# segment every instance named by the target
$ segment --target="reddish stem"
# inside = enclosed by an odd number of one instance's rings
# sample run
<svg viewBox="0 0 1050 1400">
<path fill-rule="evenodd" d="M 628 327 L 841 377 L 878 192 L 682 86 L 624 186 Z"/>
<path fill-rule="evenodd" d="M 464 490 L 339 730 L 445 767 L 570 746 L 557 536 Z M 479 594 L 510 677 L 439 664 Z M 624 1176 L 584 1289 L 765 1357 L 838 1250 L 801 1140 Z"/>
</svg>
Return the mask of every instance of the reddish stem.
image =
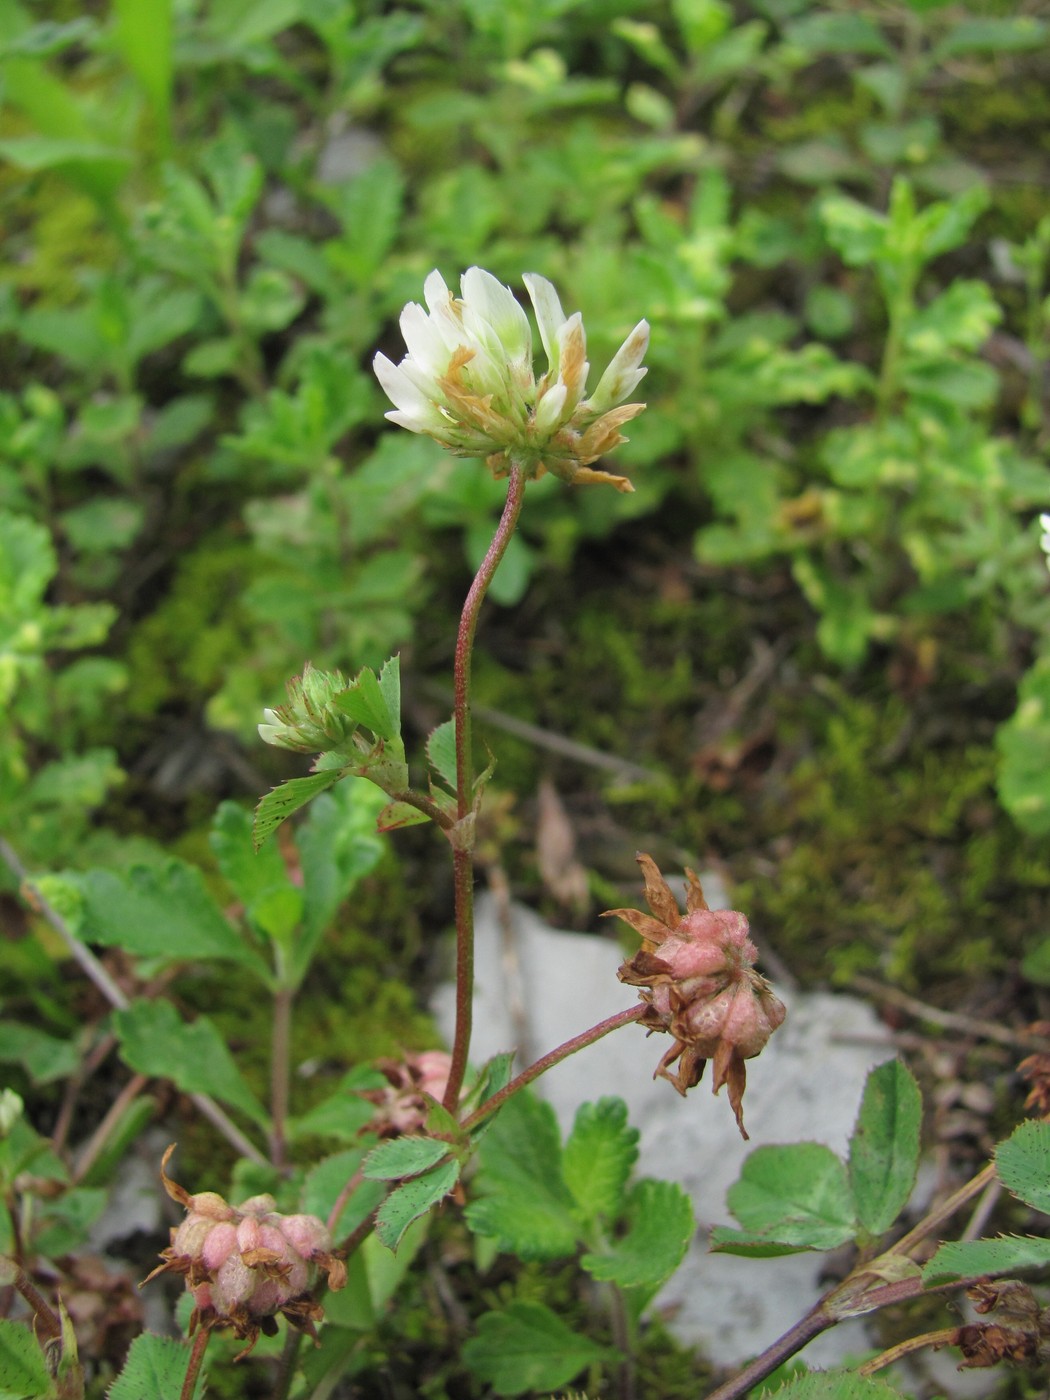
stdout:
<svg viewBox="0 0 1050 1400">
<path fill-rule="evenodd" d="M 202 1328 L 196 1334 L 185 1378 L 180 1393 L 180 1400 L 193 1400 L 198 1375 L 211 1334 L 210 1329 Z"/>
<path fill-rule="evenodd" d="M 456 1020 L 449 1077 L 443 1103 L 450 1112 L 455 1112 L 466 1071 L 472 1025 L 472 1007 L 474 972 L 473 872 L 473 834 L 468 825 L 473 815 L 474 793 L 470 700 L 472 651 L 481 605 L 497 568 L 513 535 L 524 499 L 525 475 L 520 465 L 510 465 L 507 497 L 497 530 L 469 590 L 461 615 L 454 657 L 454 714 L 457 791 L 457 824 L 450 834 L 453 850 L 456 933 Z"/>
<path fill-rule="evenodd" d="M 510 1097 L 556 1064 L 615 1030 L 639 1020 L 647 1009 L 646 1004 L 640 1003 L 606 1019 L 552 1050 L 529 1066 L 489 1099 L 463 1122 L 462 1127 L 467 1131 L 471 1131 L 500 1108 Z"/>
</svg>

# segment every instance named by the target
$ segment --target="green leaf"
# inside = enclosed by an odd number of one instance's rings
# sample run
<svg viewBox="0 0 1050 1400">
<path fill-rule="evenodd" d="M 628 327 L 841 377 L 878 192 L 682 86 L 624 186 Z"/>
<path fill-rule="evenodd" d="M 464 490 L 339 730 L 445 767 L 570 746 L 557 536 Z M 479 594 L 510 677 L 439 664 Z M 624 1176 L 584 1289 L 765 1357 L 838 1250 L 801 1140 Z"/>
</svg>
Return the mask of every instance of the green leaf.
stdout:
<svg viewBox="0 0 1050 1400">
<path fill-rule="evenodd" d="M 967 19 L 951 25 L 932 51 L 931 58 L 935 62 L 961 54 L 979 52 L 1015 52 L 1040 48 L 1046 44 L 1050 28 L 1045 22 L 1030 16 L 996 18 L 992 17 Z"/>
<path fill-rule="evenodd" d="M 400 735 L 401 723 L 400 658 L 396 655 L 386 660 L 379 673 L 379 685 L 387 713 L 390 718 L 394 735 Z"/>
<path fill-rule="evenodd" d="M 577 1112 L 572 1131 L 565 1145 L 562 1166 L 562 1176 L 574 1198 L 582 1218 L 592 1222 L 603 1216 L 610 1225 L 623 1210 L 625 1187 L 638 1155 L 638 1131 L 627 1126 L 627 1106 L 621 1099 L 609 1097 L 592 1104 L 583 1104 Z"/>
<path fill-rule="evenodd" d="M 35 1027 L 8 1020 L 0 1021 L 0 1062 L 18 1064 L 25 1070 L 34 1084 L 42 1085 L 66 1077 L 81 1063 L 81 1053 L 74 1041 L 54 1037 Z"/>
<path fill-rule="evenodd" d="M 768 1258 L 781 1257 L 803 1251 L 808 1246 L 779 1244 L 756 1238 L 746 1232 L 734 1230 L 728 1227 L 717 1226 L 712 1229 L 709 1236 L 709 1248 L 711 1253 L 724 1253 L 740 1257 L 759 1258 Z"/>
<path fill-rule="evenodd" d="M 513 1076 L 514 1052 L 501 1052 L 490 1059 L 482 1066 L 470 1088 L 470 1099 L 479 1107 L 508 1085 Z"/>
<path fill-rule="evenodd" d="M 1050 835 L 1050 656 L 1044 655 L 1038 658 L 1021 680 L 1018 692 L 1018 706 L 1012 717 L 998 728 L 995 740 L 1000 762 L 998 792 L 1000 800 L 1015 822 L 1025 831 L 1035 836 Z"/>
<path fill-rule="evenodd" d="M 890 46 L 879 28 L 865 15 L 847 12 L 836 14 L 825 12 L 810 14 L 785 26 L 785 39 L 791 44 L 803 49 L 814 58 L 834 53 L 858 53 L 882 57 L 892 54 Z"/>
<path fill-rule="evenodd" d="M 479 1153 L 480 1169 L 475 1183 L 480 1196 L 468 1205 L 464 1214 L 471 1229 L 498 1241 L 500 1248 L 526 1259 L 563 1258 L 574 1253 L 581 1233 L 574 1211 L 574 1200 L 561 1176 L 562 1149 L 556 1117 L 551 1106 L 526 1092 L 514 1095 L 502 1108 Z"/>
<path fill-rule="evenodd" d="M 403 1178 L 417 1176 L 427 1171 L 449 1154 L 450 1148 L 449 1144 L 438 1139 L 407 1135 L 380 1144 L 370 1152 L 363 1162 L 362 1170 L 365 1177 L 374 1180 L 399 1180 Z"/>
<path fill-rule="evenodd" d="M 514 1301 L 500 1311 L 483 1314 L 478 1321 L 476 1335 L 467 1341 L 463 1349 L 463 1357 L 471 1371 L 479 1381 L 492 1387 L 496 1394 L 514 1396 L 531 1391 L 546 1394 L 564 1387 L 586 1368 L 612 1359 L 614 1353 L 572 1330 L 548 1307 L 536 1302 Z"/>
<path fill-rule="evenodd" d="M 7 1394 L 20 1400 L 33 1400 L 37 1397 L 50 1397 L 52 1393 L 52 1382 L 44 1357 L 33 1333 L 26 1324 L 0 1319 L 0 1394 Z"/>
<path fill-rule="evenodd" d="M 302 1209 L 326 1221 L 348 1184 L 359 1170 L 368 1146 L 360 1144 L 324 1158 L 308 1172 L 304 1182 Z M 358 1185 L 344 1202 L 333 1225 L 333 1231 L 337 1238 L 344 1237 L 373 1212 L 387 1194 L 384 1183 L 364 1181 Z M 374 1142 L 372 1137 L 367 1143 Z"/>
<path fill-rule="evenodd" d="M 337 1089 L 302 1115 L 289 1120 L 288 1131 L 291 1140 L 296 1141 L 312 1136 L 333 1138 L 350 1143 L 359 1143 L 361 1133 L 375 1114 L 375 1105 L 360 1096 L 360 1090 L 382 1088 L 386 1083 L 385 1077 L 367 1066 L 359 1066 L 344 1075 Z"/>
<path fill-rule="evenodd" d="M 133 160 L 130 152 L 88 139 L 35 136 L 0 139 L 0 156 L 19 167 L 34 171 L 50 169 L 74 163 L 92 165 L 127 165 Z"/>
<path fill-rule="evenodd" d="M 379 738 L 389 740 L 399 737 L 394 716 L 390 713 L 376 674 L 370 668 L 364 668 L 348 687 L 333 696 L 333 705 L 356 722 L 365 726 Z"/>
<path fill-rule="evenodd" d="M 585 1254 L 581 1260 L 582 1267 L 596 1279 L 613 1283 L 624 1288 L 643 1288 L 655 1292 L 677 1269 L 683 1258 L 696 1228 L 692 1205 L 688 1195 L 675 1183 L 644 1178 L 635 1184 L 627 1203 L 628 1231 L 605 1249 Z"/>
<path fill-rule="evenodd" d="M 791 1379 L 774 1391 L 762 1391 L 767 1400 L 901 1400 L 900 1392 L 881 1380 L 860 1376 L 848 1371 L 829 1371 L 800 1376 Z"/>
<path fill-rule="evenodd" d="M 456 793 L 457 781 L 455 735 L 455 721 L 450 719 L 439 726 L 430 734 L 426 744 L 426 753 L 429 764 L 448 786 L 452 792 Z"/>
<path fill-rule="evenodd" d="M 183 1022 L 171 1002 L 140 999 L 113 1013 L 114 1027 L 121 1041 L 122 1056 L 131 1067 L 140 1073 L 168 1079 L 183 1091 L 209 1094 L 226 1104 L 239 1109 L 261 1128 L 269 1127 L 269 1117 L 243 1077 L 224 1040 L 212 1021 L 202 1014 L 192 1023 Z"/>
<path fill-rule="evenodd" d="M 339 908 L 361 881 L 376 868 L 388 847 L 375 825 L 385 798 L 381 791 L 364 780 L 348 777 L 334 790 L 318 799 L 296 836 L 304 879 L 305 908 L 303 932 L 293 951 L 289 973 L 296 983 L 305 975 L 320 942 L 329 929 Z"/>
<path fill-rule="evenodd" d="M 1050 1262 L 1050 1240 L 1045 1238 L 1010 1236 L 1001 1236 L 996 1238 L 942 1244 L 923 1270 L 923 1282 L 930 1284 L 985 1274 L 1012 1273 L 1028 1268 L 1045 1268 Z"/>
<path fill-rule="evenodd" d="M 256 849 L 291 815 L 319 794 L 331 787 L 340 779 L 341 769 L 333 769 L 289 780 L 273 789 L 260 800 L 256 807 L 253 828 L 253 837 Z"/>
<path fill-rule="evenodd" d="M 398 830 L 425 823 L 431 819 L 427 814 L 411 804 L 403 801 L 394 801 L 383 806 L 376 819 L 377 830 L 383 833 Z"/>
<path fill-rule="evenodd" d="M 190 1344 L 179 1340 L 144 1333 L 133 1340 L 121 1373 L 106 1392 L 108 1400 L 179 1400 L 188 1369 L 192 1348 Z M 193 1400 L 199 1400 L 205 1393 L 205 1376 L 202 1371 L 194 1387 Z"/>
<path fill-rule="evenodd" d="M 1022 1123 L 1005 1142 L 999 1144 L 995 1152 L 996 1171 L 1000 1179 L 1009 1190 L 1029 1205 L 1045 1214 L 1050 1214 L 1050 1122 L 1032 1120 Z"/>
<path fill-rule="evenodd" d="M 813 1142 L 757 1148 L 745 1161 L 739 1180 L 730 1188 L 726 1198 L 729 1208 L 744 1230 L 778 1244 L 799 1245 L 816 1249 L 832 1249 L 852 1238 L 857 1227 L 845 1164 L 827 1147 Z"/>
<path fill-rule="evenodd" d="M 99 869 L 60 877 L 82 895 L 83 908 L 80 934 L 87 942 L 120 947 L 129 952 L 166 961 L 217 958 L 229 959 L 266 972 L 258 957 L 224 916 L 206 889 L 200 870 L 174 859 L 161 868 L 136 866 L 125 876 Z"/>
<path fill-rule="evenodd" d="M 172 0 L 115 0 L 114 11 L 117 19 L 114 36 L 126 62 L 145 92 L 165 144 L 169 136 L 171 95 L 173 72 L 173 39 Z"/>
<path fill-rule="evenodd" d="M 255 850 L 252 837 L 252 816 L 246 809 L 231 800 L 221 803 L 213 819 L 209 843 L 217 859 L 221 873 L 242 905 L 249 920 L 256 922 L 255 913 L 261 903 L 277 892 L 291 891 L 302 905 L 302 891 L 292 883 L 283 859 L 275 844 Z"/>
<path fill-rule="evenodd" d="M 409 1225 L 441 1201 L 453 1190 L 460 1176 L 461 1165 L 456 1159 L 451 1159 L 398 1187 L 386 1199 L 376 1215 L 376 1234 L 383 1244 L 395 1252 Z"/>
<path fill-rule="evenodd" d="M 865 1086 L 859 1116 L 850 1141 L 849 1156 L 849 1177 L 859 1222 L 872 1235 L 881 1235 L 891 1226 L 907 1202 L 914 1185 L 919 1157 L 922 1104 L 919 1088 L 910 1071 L 897 1059 L 881 1065 L 869 1074 Z"/>
</svg>

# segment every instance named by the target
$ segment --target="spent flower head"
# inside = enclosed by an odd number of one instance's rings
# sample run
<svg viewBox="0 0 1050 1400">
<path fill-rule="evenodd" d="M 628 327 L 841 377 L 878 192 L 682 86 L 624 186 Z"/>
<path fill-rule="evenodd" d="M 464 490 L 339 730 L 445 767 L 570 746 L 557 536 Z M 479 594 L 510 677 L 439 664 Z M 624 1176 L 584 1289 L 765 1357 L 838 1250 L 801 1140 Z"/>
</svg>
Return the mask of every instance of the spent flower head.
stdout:
<svg viewBox="0 0 1050 1400">
<path fill-rule="evenodd" d="M 323 1310 L 310 1293 L 319 1266 L 327 1272 L 330 1288 L 339 1289 L 346 1283 L 347 1271 L 344 1261 L 333 1253 L 330 1232 L 315 1215 L 279 1213 L 271 1195 L 255 1196 L 234 1207 L 215 1191 L 191 1194 L 167 1176 L 165 1169 L 175 1146 L 166 1150 L 160 1169 L 167 1194 L 186 1209 L 186 1218 L 171 1233 L 170 1246 L 160 1254 L 165 1262 L 151 1273 L 146 1281 L 166 1271 L 183 1275 L 195 1304 L 189 1331 L 199 1326 L 209 1329 L 231 1328 L 247 1345 L 242 1356 L 253 1347 L 260 1333 L 275 1334 L 277 1313 L 311 1336 Z"/>
<path fill-rule="evenodd" d="M 446 1051 L 430 1050 L 408 1055 L 402 1060 L 382 1059 L 375 1064 L 388 1082 L 383 1088 L 359 1091 L 361 1097 L 375 1105 L 377 1111 L 363 1130 L 387 1138 L 423 1132 L 432 1101 L 441 1102 L 447 1087 L 452 1058 Z"/>
<path fill-rule="evenodd" d="M 515 462 L 530 479 L 549 471 L 569 482 L 607 482 L 622 491 L 634 490 L 628 479 L 592 469 L 590 464 L 625 440 L 618 429 L 645 409 L 642 403 L 624 403 L 647 371 L 640 364 L 648 345 L 649 327 L 644 319 L 635 326 L 588 397 L 585 331 L 579 311 L 566 318 L 554 285 L 536 273 L 523 274 L 549 364 L 546 373 L 535 379 L 530 321 L 511 291 L 488 272 L 473 266 L 461 278 L 462 297 L 455 297 L 436 270 L 424 282 L 425 307 L 409 302 L 399 319 L 408 352 L 397 366 L 380 352 L 374 359 L 375 374 L 395 407 L 385 417 L 411 431 L 429 435 L 459 457 L 483 457 L 498 477 Z"/>
<path fill-rule="evenodd" d="M 643 937 L 643 948 L 619 968 L 618 975 L 622 982 L 645 988 L 640 994 L 647 1008 L 639 1023 L 654 1031 L 668 1032 L 675 1042 L 662 1058 L 653 1077 L 666 1077 L 682 1095 L 700 1081 L 708 1058 L 713 1061 L 713 1093 L 725 1083 L 741 1134 L 746 1139 L 741 1104 L 747 1079 L 744 1061 L 758 1055 L 786 1015 L 785 1008 L 753 966 L 758 957 L 745 915 L 735 911 L 709 909 L 697 876 L 687 869 L 687 913 L 682 917 L 676 899 L 650 856 L 638 855 L 645 881 L 646 899 L 652 914 L 626 908 L 607 912 L 628 922 Z M 673 1075 L 669 1068 L 677 1060 L 679 1066 Z"/>
</svg>

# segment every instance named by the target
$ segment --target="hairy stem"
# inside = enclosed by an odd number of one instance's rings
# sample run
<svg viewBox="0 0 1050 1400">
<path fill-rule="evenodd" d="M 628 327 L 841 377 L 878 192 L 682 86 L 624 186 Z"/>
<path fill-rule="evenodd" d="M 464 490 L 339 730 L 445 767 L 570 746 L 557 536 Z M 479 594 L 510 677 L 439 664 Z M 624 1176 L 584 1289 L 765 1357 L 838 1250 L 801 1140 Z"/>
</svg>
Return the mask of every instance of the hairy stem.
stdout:
<svg viewBox="0 0 1050 1400">
<path fill-rule="evenodd" d="M 473 892 L 473 834 L 469 826 L 473 816 L 474 786 L 471 734 L 471 667 L 474 641 L 481 605 L 514 532 L 524 499 L 525 474 L 517 463 L 510 467 L 506 502 L 497 530 L 469 590 L 460 619 L 454 658 L 454 715 L 457 792 L 457 823 L 450 833 L 453 849 L 456 934 L 456 1018 L 450 1072 L 443 1105 L 451 1112 L 455 1111 L 466 1071 L 472 1025 L 474 950 Z"/>
<path fill-rule="evenodd" d="M 193 1400 L 197 1379 L 203 1359 L 211 1334 L 209 1328 L 202 1328 L 196 1334 L 185 1378 L 180 1393 L 180 1400 Z"/>
<path fill-rule="evenodd" d="M 471 1131 L 493 1114 L 510 1098 L 517 1092 L 556 1064 L 615 1030 L 638 1020 L 648 1010 L 644 1004 L 640 1003 L 606 1019 L 552 1050 L 524 1070 L 466 1119 L 462 1125 L 465 1130 Z"/>
</svg>

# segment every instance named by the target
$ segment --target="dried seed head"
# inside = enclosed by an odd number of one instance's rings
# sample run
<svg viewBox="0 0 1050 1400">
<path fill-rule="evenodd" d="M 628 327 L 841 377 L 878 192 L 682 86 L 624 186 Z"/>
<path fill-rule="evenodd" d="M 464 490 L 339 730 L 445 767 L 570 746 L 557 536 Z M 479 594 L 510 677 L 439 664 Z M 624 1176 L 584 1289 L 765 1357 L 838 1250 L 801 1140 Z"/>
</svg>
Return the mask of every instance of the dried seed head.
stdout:
<svg viewBox="0 0 1050 1400">
<path fill-rule="evenodd" d="M 167 1271 L 183 1274 L 196 1306 L 192 1325 L 213 1328 L 231 1327 L 250 1351 L 261 1330 L 273 1330 L 273 1316 L 279 1312 L 296 1325 L 313 1334 L 313 1324 L 323 1313 L 309 1292 L 319 1266 L 327 1272 L 330 1288 L 339 1289 L 346 1281 L 346 1264 L 333 1254 L 330 1233 L 321 1220 L 305 1214 L 284 1215 L 277 1211 L 272 1195 L 253 1196 L 235 1208 L 213 1191 L 191 1195 L 165 1175 L 172 1150 L 171 1146 L 164 1155 L 161 1172 L 166 1191 L 188 1211 L 185 1220 L 171 1232 L 171 1245 L 160 1255 L 165 1262 L 148 1277 Z"/>
<path fill-rule="evenodd" d="M 725 1083 L 741 1134 L 746 1138 L 742 1112 L 742 1099 L 746 1083 L 745 1061 L 758 1055 L 785 1016 L 785 1009 L 764 978 L 753 970 L 757 955 L 745 915 L 735 911 L 712 911 L 707 907 L 699 880 L 692 871 L 687 871 L 687 913 L 682 917 L 674 897 L 651 857 L 639 855 L 651 915 L 630 908 L 608 911 L 630 923 L 643 938 L 643 948 L 619 968 L 620 980 L 644 989 L 640 994 L 647 1008 L 639 1024 L 674 1036 L 674 1044 L 662 1058 L 654 1076 L 666 1077 L 682 1095 L 699 1082 L 709 1058 L 713 1063 L 713 1092 Z"/>
</svg>

